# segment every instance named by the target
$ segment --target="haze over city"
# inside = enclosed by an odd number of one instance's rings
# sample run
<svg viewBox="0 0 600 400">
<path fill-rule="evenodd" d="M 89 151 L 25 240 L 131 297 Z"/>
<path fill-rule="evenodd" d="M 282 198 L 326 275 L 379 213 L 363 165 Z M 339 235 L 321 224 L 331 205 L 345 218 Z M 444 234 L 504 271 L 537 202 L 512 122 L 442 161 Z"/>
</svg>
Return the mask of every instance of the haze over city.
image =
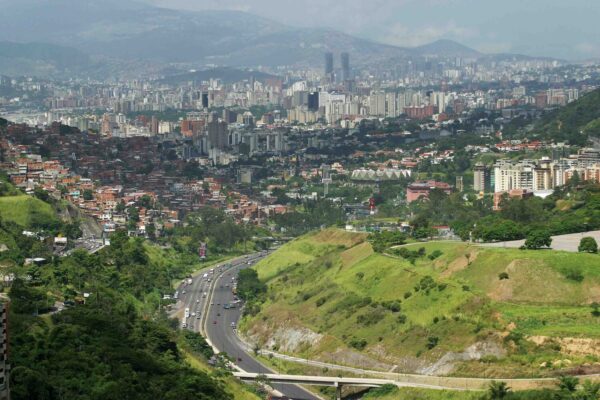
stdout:
<svg viewBox="0 0 600 400">
<path fill-rule="evenodd" d="M 5 400 L 600 400 L 600 26 L 598 1 L 352 0 L 0 0 L 0 398 Z"/>
<path fill-rule="evenodd" d="M 452 39 L 486 53 L 511 53 L 562 58 L 572 60 L 581 60 L 600 57 L 600 28 L 596 23 L 596 17 L 600 12 L 600 3 L 591 0 L 555 1 L 534 0 L 530 1 L 510 0 L 498 2 L 494 1 L 454 0 L 400 0 L 396 1 L 384 0 L 364 1 L 356 0 L 340 1 L 300 0 L 254 0 L 249 2 L 234 0 L 217 1 L 203 0 L 148 0 L 149 3 L 169 8 L 193 10 L 215 10 L 220 9 L 244 11 L 295 26 L 331 28 L 372 40 L 394 45 L 411 47 L 425 44 L 441 39 Z"/>
</svg>

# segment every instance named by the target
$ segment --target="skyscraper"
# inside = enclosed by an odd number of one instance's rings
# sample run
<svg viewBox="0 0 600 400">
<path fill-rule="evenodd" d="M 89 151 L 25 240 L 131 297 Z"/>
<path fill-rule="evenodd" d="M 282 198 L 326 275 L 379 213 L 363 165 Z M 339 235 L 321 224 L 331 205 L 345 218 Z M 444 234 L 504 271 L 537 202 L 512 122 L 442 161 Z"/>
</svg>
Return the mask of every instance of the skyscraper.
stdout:
<svg viewBox="0 0 600 400">
<path fill-rule="evenodd" d="M 331 52 L 326 52 L 325 55 L 325 78 L 330 81 L 333 81 L 334 63 L 333 53 Z"/>
<path fill-rule="evenodd" d="M 473 188 L 475 192 L 485 192 L 490 184 L 490 171 L 485 165 L 481 163 L 477 163 L 474 168 L 474 181 Z"/>
<path fill-rule="evenodd" d="M 319 107 L 319 92 L 310 92 L 308 95 L 308 109 L 311 111 L 318 111 Z"/>
<path fill-rule="evenodd" d="M 350 79 L 350 58 L 349 53 L 345 52 L 344 51 L 341 55 L 342 78 L 343 82 Z"/>
</svg>

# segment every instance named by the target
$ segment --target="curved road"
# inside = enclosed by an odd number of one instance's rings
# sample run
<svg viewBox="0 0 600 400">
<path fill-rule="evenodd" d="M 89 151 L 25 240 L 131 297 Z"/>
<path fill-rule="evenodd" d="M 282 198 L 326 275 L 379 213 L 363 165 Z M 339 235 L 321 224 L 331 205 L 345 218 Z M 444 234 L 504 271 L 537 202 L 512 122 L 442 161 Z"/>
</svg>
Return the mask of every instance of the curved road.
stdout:
<svg viewBox="0 0 600 400">
<path fill-rule="evenodd" d="M 255 359 L 247 352 L 235 333 L 235 327 L 241 315 L 240 304 L 231 309 L 225 309 L 223 305 L 233 303 L 234 299 L 232 287 L 240 270 L 248 267 L 266 256 L 267 252 L 253 254 L 247 257 L 234 260 L 214 267 L 214 273 L 207 272 L 208 276 L 204 279 L 204 273 L 194 277 L 191 285 L 182 284 L 179 288 L 179 299 L 185 308 L 189 308 L 190 314 L 195 313 L 195 317 L 191 315 L 186 321 L 188 329 L 205 334 L 209 341 L 221 352 L 225 352 L 231 357 L 238 368 L 245 372 L 270 374 L 274 372 Z M 296 385 L 288 384 L 273 384 L 273 388 L 287 397 L 294 400 L 321 400 L 317 396 Z M 205 321 L 204 329 L 200 328 Z"/>
</svg>

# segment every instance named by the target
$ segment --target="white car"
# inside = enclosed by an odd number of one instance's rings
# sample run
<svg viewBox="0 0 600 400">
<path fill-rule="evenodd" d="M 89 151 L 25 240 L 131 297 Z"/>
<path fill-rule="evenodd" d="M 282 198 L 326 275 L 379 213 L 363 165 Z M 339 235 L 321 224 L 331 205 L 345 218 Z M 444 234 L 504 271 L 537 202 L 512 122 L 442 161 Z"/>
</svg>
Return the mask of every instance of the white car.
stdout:
<svg viewBox="0 0 600 400">
<path fill-rule="evenodd" d="M 193 312 L 191 314 L 192 317 L 196 316 L 196 314 L 197 313 Z"/>
</svg>

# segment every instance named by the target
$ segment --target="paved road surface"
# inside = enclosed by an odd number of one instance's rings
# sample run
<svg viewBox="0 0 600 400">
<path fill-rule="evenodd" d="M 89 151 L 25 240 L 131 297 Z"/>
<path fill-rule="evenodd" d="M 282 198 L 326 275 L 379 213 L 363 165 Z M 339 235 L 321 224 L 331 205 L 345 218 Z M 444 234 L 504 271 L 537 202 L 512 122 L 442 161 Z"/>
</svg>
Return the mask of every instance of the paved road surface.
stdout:
<svg viewBox="0 0 600 400">
<path fill-rule="evenodd" d="M 272 373 L 274 372 L 259 362 L 246 352 L 244 345 L 239 340 L 231 324 L 233 322 L 236 326 L 241 313 L 239 305 L 233 309 L 224 309 L 223 305 L 234 302 L 234 296 L 231 290 L 234 282 L 240 269 L 249 267 L 248 260 L 253 264 L 267 255 L 254 254 L 247 258 L 231 261 L 231 268 L 226 268 L 227 263 L 215 267 L 214 274 L 208 273 L 211 282 L 203 278 L 203 274 L 194 278 L 191 285 L 179 287 L 179 300 L 196 315 L 187 319 L 188 328 L 197 332 L 201 332 L 201 323 L 204 319 L 197 319 L 198 312 L 203 313 L 205 309 L 209 309 L 206 317 L 205 334 L 214 346 L 221 351 L 226 353 L 235 360 L 235 365 L 245 372 L 260 373 Z M 291 384 L 273 384 L 274 389 L 293 400 L 319 400 L 319 398 L 301 387 Z M 214 291 L 211 296 L 211 286 L 214 278 Z M 203 297 L 204 293 L 208 293 L 207 298 Z"/>
<path fill-rule="evenodd" d="M 577 252 L 581 238 L 589 236 L 595 238 L 598 243 L 600 243 L 600 231 L 590 231 L 590 232 L 570 234 L 557 236 L 553 236 L 552 249 L 573 252 Z M 489 247 L 495 247 L 518 248 L 524 245 L 525 240 L 520 240 L 516 241 L 512 241 L 493 243 L 480 244 L 480 246 Z"/>
</svg>

